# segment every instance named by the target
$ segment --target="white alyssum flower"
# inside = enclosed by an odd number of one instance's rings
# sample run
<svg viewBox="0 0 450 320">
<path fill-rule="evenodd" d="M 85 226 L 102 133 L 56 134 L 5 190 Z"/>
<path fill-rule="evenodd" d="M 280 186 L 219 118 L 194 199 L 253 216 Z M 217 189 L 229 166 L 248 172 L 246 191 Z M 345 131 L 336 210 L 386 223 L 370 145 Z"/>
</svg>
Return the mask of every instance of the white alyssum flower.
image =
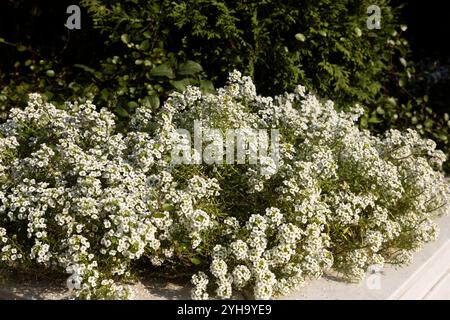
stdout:
<svg viewBox="0 0 450 320">
<path fill-rule="evenodd" d="M 173 93 L 157 113 L 143 107 L 137 109 L 125 133 L 117 132 L 113 115 L 105 109 L 99 110 L 90 102 L 68 104 L 60 110 L 36 94 L 31 94 L 26 110 L 12 109 L 7 121 L 0 125 L 0 264 L 9 268 L 27 264 L 67 273 L 72 281 L 67 284 L 83 298 L 125 297 L 127 292 L 117 280 L 128 278 L 136 263 L 164 270 L 166 266 L 182 266 L 184 270 L 192 270 L 193 299 L 208 299 L 212 293 L 221 298 L 231 298 L 236 290 L 252 291 L 255 299 L 266 299 L 288 292 L 309 278 L 318 276 L 331 267 L 350 280 L 361 279 L 369 265 L 388 263 L 406 264 L 423 244 L 436 238 L 439 232 L 432 219 L 448 210 L 449 187 L 439 169 L 446 158 L 431 140 L 423 140 L 413 129 L 403 133 L 393 129 L 378 137 L 358 129 L 356 122 L 363 110 L 357 105 L 348 112 L 337 112 L 331 101 L 322 102 L 300 85 L 292 92 L 273 97 L 258 96 L 251 79 L 235 71 L 230 74 L 227 86 L 217 89 L 217 94 L 206 94 L 191 86 L 183 93 Z M 279 152 L 277 163 L 269 156 L 256 163 L 202 163 L 199 151 L 193 146 L 188 150 L 195 160 L 193 165 L 173 164 L 172 151 L 185 140 L 176 129 L 193 130 L 196 121 L 225 133 L 228 129 L 279 130 Z"/>
</svg>

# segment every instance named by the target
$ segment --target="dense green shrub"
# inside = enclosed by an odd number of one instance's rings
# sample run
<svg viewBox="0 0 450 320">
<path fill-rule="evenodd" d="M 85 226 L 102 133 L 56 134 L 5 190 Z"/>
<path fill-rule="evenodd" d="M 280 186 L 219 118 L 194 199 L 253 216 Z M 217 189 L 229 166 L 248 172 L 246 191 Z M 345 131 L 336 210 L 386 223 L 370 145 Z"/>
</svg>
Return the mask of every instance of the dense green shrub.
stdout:
<svg viewBox="0 0 450 320">
<path fill-rule="evenodd" d="M 59 110 L 34 93 L 25 110 L 12 109 L 7 123 L 0 124 L 0 266 L 9 268 L 38 266 L 70 274 L 69 283 L 83 297 L 89 298 L 123 294 L 116 285 L 129 275 L 138 261 L 144 270 L 153 266 L 177 271 L 184 266 L 193 276 L 193 298 L 204 299 L 211 293 L 227 299 L 236 291 L 245 291 L 258 300 L 285 293 L 312 277 L 318 277 L 330 267 L 352 280 L 362 279 L 369 264 L 408 263 L 414 252 L 436 237 L 438 229 L 431 219 L 447 210 L 449 187 L 439 169 L 445 157 L 432 140 L 423 140 L 412 129 L 403 134 L 393 129 L 380 138 L 358 129 L 355 123 L 364 110 L 357 107 L 348 112 L 337 112 L 331 100 L 323 103 L 299 85 L 294 92 L 272 97 L 258 96 L 251 80 L 236 71 L 231 73 L 226 87 L 218 89 L 216 94 L 203 94 L 199 88 L 189 86 L 184 93 L 173 93 L 156 114 L 148 107 L 139 108 L 132 118 L 126 134 L 117 133 L 113 114 L 103 107 L 99 112 L 91 102 L 70 104 Z M 224 162 L 223 134 L 231 129 L 239 129 L 246 144 L 246 163 L 239 163 L 237 158 Z M 279 129 L 279 139 L 264 145 L 260 134 L 255 140 L 254 129 L 264 130 Z M 201 121 L 203 142 L 192 145 L 190 135 L 195 134 L 195 120 Z M 257 161 L 249 162 L 254 150 L 259 151 Z M 193 161 L 179 162 L 180 152 Z M 260 148 L 268 148 L 272 152 L 263 154 Z"/>
<path fill-rule="evenodd" d="M 394 34 L 399 28 L 394 12 L 385 1 L 381 1 L 383 28 L 370 30 L 366 28 L 367 16 L 366 9 L 372 2 L 350 0 L 335 2 L 327 0 L 317 1 L 222 1 L 203 0 L 183 1 L 146 1 L 132 0 L 117 2 L 105 0 L 82 0 L 83 4 L 91 14 L 97 27 L 110 36 L 110 45 L 121 41 L 134 43 L 127 66 L 131 68 L 136 61 L 150 67 L 156 58 L 166 61 L 170 53 L 187 57 L 201 63 L 216 83 L 223 84 L 223 74 L 231 68 L 236 68 L 253 77 L 258 88 L 265 94 L 274 94 L 293 89 L 299 82 L 312 88 L 324 97 L 333 97 L 337 103 L 372 102 L 381 89 L 386 87 L 386 75 L 390 72 L 397 73 L 398 58 L 403 57 L 408 53 L 406 44 L 399 33 Z M 160 49 L 152 53 L 155 47 Z"/>
<path fill-rule="evenodd" d="M 433 138 L 445 151 L 449 150 L 449 124 L 429 106 L 427 93 L 411 59 L 408 44 L 403 37 L 404 27 L 398 22 L 398 9 L 392 7 L 387 0 L 377 2 L 382 11 L 381 29 L 369 30 L 366 25 L 368 16 L 366 8 L 374 2 L 369 0 L 317 1 L 299 0 L 229 1 L 201 0 L 155 1 L 133 0 L 116 1 L 106 0 L 82 0 L 81 4 L 87 13 L 84 19 L 92 20 L 94 31 L 104 35 L 93 49 L 107 53 L 98 61 L 54 66 L 52 59 L 30 59 L 21 65 L 33 65 L 32 73 L 19 69 L 2 80 L 6 85 L 0 98 L 0 107 L 4 108 L 25 101 L 28 91 L 41 91 L 52 101 L 61 103 L 66 99 L 82 96 L 92 98 L 97 105 L 109 107 L 122 119 L 127 119 L 139 105 L 149 105 L 156 109 L 172 90 L 183 90 L 187 84 L 200 85 L 204 91 L 213 91 L 213 84 L 223 85 L 225 71 L 236 68 L 253 77 L 258 90 L 264 94 L 275 94 L 292 89 L 300 83 L 317 92 L 321 97 L 334 99 L 337 108 L 345 108 L 359 102 L 365 107 L 366 111 L 360 122 L 361 127 L 380 134 L 389 128 L 403 128 L 413 127 L 426 137 Z"/>
<path fill-rule="evenodd" d="M 6 119 L 9 108 L 16 106 L 26 106 L 30 92 L 39 92 L 49 100 L 57 104 L 63 103 L 66 99 L 80 97 L 92 97 L 98 93 L 98 86 L 103 84 L 92 81 L 93 76 L 79 68 L 73 66 L 78 63 L 93 65 L 106 56 L 102 45 L 104 38 L 92 26 L 90 19 L 82 19 L 82 30 L 70 31 L 64 26 L 67 18 L 66 7 L 73 2 L 65 0 L 58 1 L 49 6 L 47 1 L 43 0 L 27 1 L 1 1 L 0 6 L 0 53 L 2 58 L 0 62 L 0 123 Z"/>
<path fill-rule="evenodd" d="M 29 92 L 36 91 L 42 92 L 48 100 L 61 104 L 67 98 L 80 96 L 94 100 L 101 106 L 109 106 L 120 118 L 128 118 L 138 105 L 151 106 L 155 109 L 159 107 L 160 98 L 165 98 L 168 91 L 176 89 L 183 90 L 187 84 L 198 84 L 206 91 L 214 90 L 212 83 L 203 78 L 202 68 L 198 63 L 184 59 L 182 52 L 170 52 L 169 30 L 161 28 L 163 14 L 157 1 L 141 2 L 146 8 L 137 7 L 136 1 L 126 1 L 115 4 L 110 7 L 100 6 L 94 1 L 85 1 L 86 6 L 90 8 L 96 4 L 95 9 L 89 9 L 94 23 L 100 33 L 105 35 L 105 38 L 100 37 L 95 49 L 108 52 L 106 57 L 89 65 L 79 62 L 63 67 L 49 59 L 36 59 L 33 49 L 21 44 L 8 43 L 4 38 L 0 42 L 16 46 L 18 51 L 27 51 L 32 55 L 25 61 L 15 63 L 15 70 L 2 80 L 6 84 L 1 93 L 1 104 L 3 109 L 12 105 L 23 105 Z M 103 24 L 102 15 L 107 15 L 108 19 Z M 106 46 L 106 50 L 100 47 Z"/>
<path fill-rule="evenodd" d="M 391 7 L 388 1 L 377 1 L 382 11 L 381 29 L 370 30 L 366 27 L 367 17 L 367 8 L 374 1 L 327 1 L 225 1 L 195 0 L 191 1 L 175 1 L 170 4 L 175 7 L 170 15 L 184 40 L 183 51 L 200 62 L 208 71 L 213 80 L 220 83 L 225 70 L 236 68 L 253 77 L 257 87 L 262 93 L 273 94 L 292 89 L 299 83 L 315 91 L 321 96 L 333 99 L 339 109 L 358 102 L 366 106 L 366 113 L 361 119 L 360 126 L 381 134 L 388 128 L 414 128 L 423 135 L 434 139 L 448 153 L 450 149 L 450 125 L 443 115 L 430 108 L 422 74 L 417 74 L 414 63 L 410 60 L 409 44 L 402 36 L 407 27 L 399 23 L 398 10 Z"/>
<path fill-rule="evenodd" d="M 200 85 L 204 91 L 213 92 L 213 85 L 208 79 L 219 85 L 223 84 L 225 71 L 236 68 L 253 77 L 258 88 L 263 94 L 277 94 L 285 90 L 292 90 L 299 82 L 317 92 L 320 96 L 333 99 L 339 109 L 359 102 L 365 106 L 366 112 L 359 125 L 380 134 L 388 128 L 404 128 L 413 127 L 425 136 L 435 139 L 444 150 L 449 150 L 449 124 L 443 115 L 438 114 L 431 108 L 421 75 L 416 74 L 407 43 L 402 34 L 406 27 L 398 23 L 398 10 L 391 7 L 388 1 L 378 1 L 382 11 L 381 29 L 369 30 L 366 25 L 368 15 L 366 9 L 373 1 L 329 1 L 217 1 L 213 0 L 173 1 L 153 1 L 131 0 L 122 1 L 96 0 L 84 0 L 80 2 L 86 11 L 83 21 L 88 20 L 95 28 L 88 31 L 102 35 L 92 50 L 102 53 L 97 61 L 78 61 L 69 65 L 33 55 L 16 63 L 14 72 L 2 75 L 3 88 L 0 95 L 0 107 L 5 118 L 8 106 L 25 105 L 27 93 L 38 90 L 55 103 L 80 96 L 93 99 L 96 105 L 110 107 L 121 119 L 127 119 L 139 105 L 149 105 L 156 109 L 172 90 L 183 90 L 189 84 Z M 24 51 L 28 46 L 18 45 L 17 49 Z"/>
<path fill-rule="evenodd" d="M 134 109 L 139 105 L 150 106 L 155 109 L 159 108 L 160 98 L 165 99 L 171 90 L 178 90 L 183 91 L 187 85 L 198 85 L 206 92 L 215 90 L 212 83 L 206 79 L 202 66 L 194 61 L 187 59 L 183 51 L 178 50 L 174 40 L 174 33 L 166 19 L 169 9 L 167 1 L 124 1 L 120 2 L 110 1 L 85 0 L 81 2 L 88 10 L 91 15 L 95 25 L 104 34 L 108 35 L 108 40 L 105 44 L 112 48 L 119 48 L 114 53 L 115 55 L 102 62 L 101 70 L 103 75 L 108 79 L 111 84 L 110 88 L 105 87 L 100 93 L 101 98 L 109 103 L 113 102 L 118 99 L 122 102 L 116 112 L 120 115 Z"/>
</svg>

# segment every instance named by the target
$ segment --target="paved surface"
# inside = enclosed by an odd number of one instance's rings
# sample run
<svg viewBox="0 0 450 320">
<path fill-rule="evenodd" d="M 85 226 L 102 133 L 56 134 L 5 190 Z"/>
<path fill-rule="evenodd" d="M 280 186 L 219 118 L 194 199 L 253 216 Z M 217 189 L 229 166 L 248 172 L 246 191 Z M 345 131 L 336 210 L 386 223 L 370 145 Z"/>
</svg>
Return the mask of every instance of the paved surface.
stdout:
<svg viewBox="0 0 450 320">
<path fill-rule="evenodd" d="M 283 299 L 383 299 L 450 299 L 450 214 L 437 220 L 441 232 L 437 241 L 425 245 L 423 249 L 415 254 L 413 263 L 407 266 L 401 267 L 387 266 L 378 272 L 371 274 L 359 284 L 350 284 L 340 281 L 331 274 L 320 279 L 312 281 L 302 288 L 282 298 Z"/>
</svg>

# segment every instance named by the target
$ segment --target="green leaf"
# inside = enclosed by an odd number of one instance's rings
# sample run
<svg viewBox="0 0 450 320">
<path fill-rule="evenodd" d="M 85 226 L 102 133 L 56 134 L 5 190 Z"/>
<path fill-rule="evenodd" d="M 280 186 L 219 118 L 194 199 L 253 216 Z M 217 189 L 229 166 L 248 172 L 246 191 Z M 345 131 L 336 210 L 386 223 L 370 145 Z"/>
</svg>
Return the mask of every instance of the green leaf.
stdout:
<svg viewBox="0 0 450 320">
<path fill-rule="evenodd" d="M 131 109 L 135 109 L 139 106 L 137 102 L 133 101 L 129 101 L 131 102 L 128 102 L 128 107 Z"/>
<path fill-rule="evenodd" d="M 49 100 L 53 98 L 54 94 L 52 92 L 48 91 L 47 90 L 44 94 L 45 97 Z"/>
<path fill-rule="evenodd" d="M 395 106 L 397 105 L 397 101 L 394 99 L 396 98 L 390 97 L 388 99 L 387 97 L 387 101 L 391 106 Z"/>
<path fill-rule="evenodd" d="M 377 113 L 382 115 L 383 114 L 385 113 L 384 109 L 381 107 L 377 107 L 376 111 Z"/>
<path fill-rule="evenodd" d="M 149 73 L 150 76 L 161 77 L 174 78 L 174 74 L 172 69 L 167 65 L 166 64 L 162 64 L 152 69 Z"/>
<path fill-rule="evenodd" d="M 160 106 L 160 100 L 158 96 L 156 95 L 152 95 L 148 98 L 150 98 L 150 102 L 151 106 L 155 109 L 158 109 Z"/>
<path fill-rule="evenodd" d="M 1 37 L 0 38 L 0 43 L 4 43 L 5 41 L 5 39 Z"/>
<path fill-rule="evenodd" d="M 188 250 L 189 246 L 188 244 L 184 243 L 180 243 L 178 247 L 181 252 L 186 252 Z"/>
<path fill-rule="evenodd" d="M 183 82 L 185 81 L 180 80 L 178 81 L 170 81 L 170 84 L 176 89 L 181 92 L 185 91 L 186 87 L 185 83 Z"/>
<path fill-rule="evenodd" d="M 199 265 L 203 262 L 201 260 L 195 257 L 194 257 L 189 260 L 195 265 Z"/>
<path fill-rule="evenodd" d="M 154 212 L 153 217 L 156 218 L 160 219 L 165 217 L 165 215 L 161 213 L 157 213 L 159 212 L 155 213 Z"/>
<path fill-rule="evenodd" d="M 366 129 L 368 125 L 368 121 L 367 117 L 363 117 L 360 119 L 360 123 L 361 127 Z"/>
<path fill-rule="evenodd" d="M 117 115 L 124 118 L 129 117 L 129 114 L 124 108 L 120 107 L 116 107 L 114 110 Z"/>
<path fill-rule="evenodd" d="M 183 75 L 193 75 L 202 71 L 203 71 L 203 69 L 199 63 L 189 60 L 184 63 L 180 65 L 177 71 L 178 74 Z"/>
<path fill-rule="evenodd" d="M 297 33 L 295 36 L 296 40 L 303 42 L 306 40 L 305 36 L 301 33 Z"/>
<path fill-rule="evenodd" d="M 200 80 L 200 89 L 204 92 L 210 93 L 214 93 L 215 91 L 215 89 L 212 81 L 208 80 Z"/>
<path fill-rule="evenodd" d="M 143 51 L 147 51 L 150 47 L 150 45 L 149 40 L 145 40 L 139 45 L 139 49 Z"/>
<path fill-rule="evenodd" d="M 165 211 L 172 211 L 176 208 L 171 204 L 165 203 L 167 204 L 163 204 L 162 209 Z"/>
<path fill-rule="evenodd" d="M 378 117 L 373 116 L 369 118 L 368 123 L 381 123 L 382 121 L 383 120 L 376 118 Z"/>
<path fill-rule="evenodd" d="M 100 93 L 100 99 L 102 99 L 104 101 L 108 101 L 109 97 L 109 91 L 105 88 L 106 89 L 102 89 Z"/>
<path fill-rule="evenodd" d="M 54 70 L 47 70 L 46 73 L 47 76 L 50 77 L 54 77 L 55 75 L 55 74 Z"/>
<path fill-rule="evenodd" d="M 430 119 L 426 119 L 428 120 L 425 120 L 424 125 L 426 128 L 431 128 L 433 126 L 434 122 L 434 121 Z"/>
<path fill-rule="evenodd" d="M 402 56 L 401 58 L 399 58 L 400 63 L 405 67 L 407 66 L 407 63 L 406 58 L 405 60 Z"/>
<path fill-rule="evenodd" d="M 17 49 L 19 52 L 23 52 L 27 50 L 27 47 L 23 45 L 19 45 L 18 44 Z"/>
<path fill-rule="evenodd" d="M 126 44 L 128 44 L 129 40 L 129 35 L 127 34 L 122 34 L 121 37 L 120 36 L 122 42 Z"/>
<path fill-rule="evenodd" d="M 185 91 L 187 86 L 191 84 L 191 79 L 187 78 L 180 80 L 176 80 L 170 81 L 170 84 L 176 89 L 181 92 Z"/>
<path fill-rule="evenodd" d="M 97 71 L 92 68 L 82 64 L 74 64 L 74 68 L 75 67 L 79 68 L 89 73 L 93 74 L 97 73 L 95 72 Z"/>
<path fill-rule="evenodd" d="M 158 96 L 154 94 L 146 97 L 142 100 L 142 104 L 146 107 L 151 108 L 155 110 L 159 108 L 160 104 L 160 100 Z"/>
</svg>

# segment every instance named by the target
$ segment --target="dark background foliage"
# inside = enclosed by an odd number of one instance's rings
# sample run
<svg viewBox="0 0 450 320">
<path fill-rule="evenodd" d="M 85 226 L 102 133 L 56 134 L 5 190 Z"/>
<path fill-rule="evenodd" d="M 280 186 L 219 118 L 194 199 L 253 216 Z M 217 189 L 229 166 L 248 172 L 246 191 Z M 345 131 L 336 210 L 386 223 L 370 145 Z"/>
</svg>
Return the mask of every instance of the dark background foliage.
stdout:
<svg viewBox="0 0 450 320">
<path fill-rule="evenodd" d="M 222 85 L 228 71 L 236 68 L 253 77 L 260 93 L 276 95 L 301 83 L 325 98 L 332 98 L 339 108 L 346 108 L 358 102 L 364 105 L 367 111 L 361 122 L 361 127 L 380 133 L 390 127 L 402 129 L 413 127 L 425 136 L 433 139 L 449 153 L 450 52 L 447 44 L 450 34 L 450 14 L 443 1 L 341 0 L 284 0 L 235 1 L 195 0 L 125 0 L 121 1 L 101 0 L 58 0 L 1 0 L 0 6 L 0 121 L 5 118 L 10 107 L 25 105 L 28 92 L 42 92 L 49 100 L 59 104 L 68 99 L 92 98 L 98 106 L 111 108 L 124 124 L 138 106 L 147 105 L 156 109 L 172 90 L 183 90 L 187 84 L 200 85 L 204 91 L 213 91 L 215 86 Z M 78 3 L 82 9 L 82 29 L 69 31 L 65 26 L 67 6 Z M 382 9 L 382 29 L 369 31 L 366 26 L 366 7 L 377 3 Z M 402 31 L 401 24 L 408 24 L 408 30 Z"/>
<path fill-rule="evenodd" d="M 409 1 L 402 11 L 402 19 L 407 23 L 409 28 L 406 33 L 406 37 L 410 42 L 413 60 L 417 62 L 419 73 L 421 73 L 426 85 L 426 90 L 429 95 L 430 107 L 441 115 L 446 112 L 450 112 L 450 46 L 448 42 L 450 38 L 450 11 L 447 7 L 445 2 L 439 1 L 430 1 L 425 3 L 422 1 L 413 0 Z"/>
</svg>

